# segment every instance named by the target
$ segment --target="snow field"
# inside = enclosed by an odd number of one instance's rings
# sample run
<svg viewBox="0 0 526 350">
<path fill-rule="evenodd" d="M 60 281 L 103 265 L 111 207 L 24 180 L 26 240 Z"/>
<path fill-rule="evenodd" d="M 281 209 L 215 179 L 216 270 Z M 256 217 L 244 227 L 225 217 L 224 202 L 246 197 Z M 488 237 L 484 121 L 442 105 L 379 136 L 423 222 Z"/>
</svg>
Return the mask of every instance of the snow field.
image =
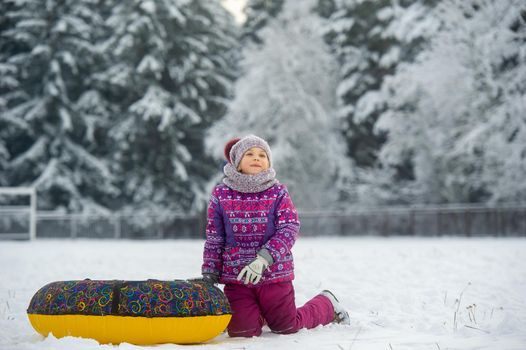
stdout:
<svg viewBox="0 0 526 350">
<path fill-rule="evenodd" d="M 332 290 L 351 313 L 351 326 L 330 325 L 289 335 L 275 335 L 266 330 L 261 338 L 235 339 L 223 334 L 206 344 L 196 345 L 192 349 L 368 349 L 435 349 L 526 349 L 526 239 L 460 238 L 334 238 L 300 238 L 294 248 L 296 267 L 295 289 L 298 307 L 324 288 Z M 26 309 L 33 294 L 44 285 L 52 281 L 78 279 L 182 279 L 199 276 L 203 241 L 199 240 L 132 241 L 101 240 L 39 240 L 30 242 L 0 242 L 0 350 L 39 349 L 176 349 L 184 346 L 169 344 L 152 347 L 140 347 L 129 344 L 100 345 L 94 340 L 69 337 L 61 339 L 51 337 L 43 338 L 33 330 L 26 316 Z"/>
</svg>

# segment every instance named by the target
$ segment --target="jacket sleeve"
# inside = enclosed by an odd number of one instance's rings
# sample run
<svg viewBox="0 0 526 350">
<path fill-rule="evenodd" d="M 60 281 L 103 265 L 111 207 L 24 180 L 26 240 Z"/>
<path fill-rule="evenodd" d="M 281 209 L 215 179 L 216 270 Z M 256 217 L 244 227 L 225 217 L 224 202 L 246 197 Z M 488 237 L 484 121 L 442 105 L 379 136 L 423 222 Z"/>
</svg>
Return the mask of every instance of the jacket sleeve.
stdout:
<svg viewBox="0 0 526 350">
<path fill-rule="evenodd" d="M 203 274 L 211 274 L 219 276 L 221 275 L 223 261 L 222 260 L 222 254 L 224 249 L 225 239 L 225 232 L 221 209 L 218 197 L 217 186 L 212 193 L 208 207 L 207 214 L 206 239 L 204 247 L 202 271 Z"/>
<path fill-rule="evenodd" d="M 275 223 L 276 231 L 263 246 L 270 254 L 274 262 L 281 261 L 283 257 L 289 255 L 292 248 L 299 234 L 300 224 L 297 211 L 286 188 L 283 188 L 277 200 L 278 201 L 276 209 Z"/>
</svg>

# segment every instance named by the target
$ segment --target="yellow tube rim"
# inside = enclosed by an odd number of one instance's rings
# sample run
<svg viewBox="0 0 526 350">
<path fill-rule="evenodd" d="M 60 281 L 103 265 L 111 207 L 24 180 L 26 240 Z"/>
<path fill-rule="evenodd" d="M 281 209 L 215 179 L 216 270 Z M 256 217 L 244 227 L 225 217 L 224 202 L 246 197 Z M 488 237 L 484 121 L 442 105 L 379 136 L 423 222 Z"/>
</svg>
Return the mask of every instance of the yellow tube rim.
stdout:
<svg viewBox="0 0 526 350">
<path fill-rule="evenodd" d="M 50 333 L 58 338 L 70 336 L 95 339 L 102 344 L 118 344 L 124 342 L 139 345 L 147 345 L 167 343 L 188 344 L 206 342 L 223 332 L 231 318 L 230 314 L 206 316 L 180 317 L 139 317 L 123 316 L 59 315 L 28 314 L 29 320 L 36 331 L 45 336 Z"/>
</svg>

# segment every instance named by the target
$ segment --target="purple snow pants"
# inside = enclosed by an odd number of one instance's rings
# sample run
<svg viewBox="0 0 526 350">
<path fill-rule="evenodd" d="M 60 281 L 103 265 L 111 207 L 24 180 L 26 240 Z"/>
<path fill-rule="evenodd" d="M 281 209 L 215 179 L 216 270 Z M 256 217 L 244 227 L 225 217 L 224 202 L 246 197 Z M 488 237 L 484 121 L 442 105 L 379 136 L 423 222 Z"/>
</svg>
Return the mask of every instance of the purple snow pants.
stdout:
<svg viewBox="0 0 526 350">
<path fill-rule="evenodd" d="M 227 284 L 224 288 L 224 292 L 230 303 L 233 315 L 228 327 L 228 334 L 232 337 L 249 337 L 261 335 L 264 321 L 273 332 L 284 334 L 294 333 L 303 328 L 313 328 L 319 325 L 326 325 L 334 320 L 334 309 L 329 299 L 322 295 L 318 295 L 296 310 L 294 290 L 292 282 L 278 282 L 251 288 L 237 284 Z"/>
</svg>

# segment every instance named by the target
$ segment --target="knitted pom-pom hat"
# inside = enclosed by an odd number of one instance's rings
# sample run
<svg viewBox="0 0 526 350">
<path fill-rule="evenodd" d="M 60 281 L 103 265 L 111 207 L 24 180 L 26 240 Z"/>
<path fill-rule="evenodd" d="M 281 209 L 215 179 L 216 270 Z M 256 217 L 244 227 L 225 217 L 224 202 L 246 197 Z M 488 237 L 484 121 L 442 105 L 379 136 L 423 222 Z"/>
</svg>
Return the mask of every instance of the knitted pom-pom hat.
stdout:
<svg viewBox="0 0 526 350">
<path fill-rule="evenodd" d="M 224 148 L 224 155 L 226 160 L 231 163 L 230 155 L 230 151 L 233 146 L 240 140 L 242 139 L 238 138 L 233 138 L 227 142 Z"/>
<path fill-rule="evenodd" d="M 237 168 L 243 156 L 246 151 L 253 147 L 259 147 L 265 151 L 269 160 L 269 165 L 272 166 L 272 156 L 270 148 L 267 142 L 263 139 L 257 136 L 253 135 L 249 135 L 240 139 L 236 138 L 229 141 L 225 146 L 225 158 Z"/>
</svg>

